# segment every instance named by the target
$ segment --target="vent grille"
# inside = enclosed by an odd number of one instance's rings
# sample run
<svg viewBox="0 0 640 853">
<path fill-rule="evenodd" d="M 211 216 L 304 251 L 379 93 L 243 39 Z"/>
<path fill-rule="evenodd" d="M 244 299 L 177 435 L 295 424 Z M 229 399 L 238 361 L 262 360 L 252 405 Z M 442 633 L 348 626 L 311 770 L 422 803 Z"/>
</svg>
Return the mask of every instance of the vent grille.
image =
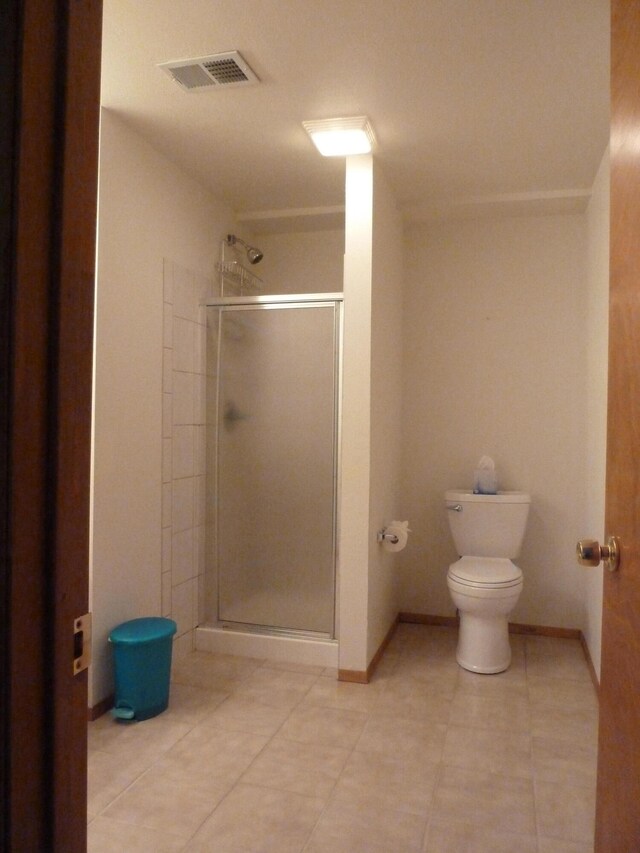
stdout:
<svg viewBox="0 0 640 853">
<path fill-rule="evenodd" d="M 239 52 L 234 51 L 200 58 L 162 63 L 157 66 L 165 72 L 186 91 L 201 91 L 207 88 L 221 86 L 235 86 L 252 85 L 259 82 L 258 78 L 242 57 Z"/>
</svg>

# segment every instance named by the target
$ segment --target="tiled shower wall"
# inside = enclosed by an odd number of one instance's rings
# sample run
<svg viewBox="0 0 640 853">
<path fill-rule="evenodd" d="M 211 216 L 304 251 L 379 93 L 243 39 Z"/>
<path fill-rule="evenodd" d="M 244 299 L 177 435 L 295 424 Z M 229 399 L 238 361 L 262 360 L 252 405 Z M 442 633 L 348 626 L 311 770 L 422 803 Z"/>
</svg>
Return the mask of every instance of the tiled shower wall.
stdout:
<svg viewBox="0 0 640 853">
<path fill-rule="evenodd" d="M 195 625 L 201 620 L 204 603 L 205 537 L 205 430 L 206 310 L 203 303 L 206 297 L 213 293 L 214 282 L 165 259 L 163 272 L 164 292 L 163 334 L 162 483 L 162 614 L 177 622 L 176 653 L 185 652 L 193 647 Z"/>
</svg>

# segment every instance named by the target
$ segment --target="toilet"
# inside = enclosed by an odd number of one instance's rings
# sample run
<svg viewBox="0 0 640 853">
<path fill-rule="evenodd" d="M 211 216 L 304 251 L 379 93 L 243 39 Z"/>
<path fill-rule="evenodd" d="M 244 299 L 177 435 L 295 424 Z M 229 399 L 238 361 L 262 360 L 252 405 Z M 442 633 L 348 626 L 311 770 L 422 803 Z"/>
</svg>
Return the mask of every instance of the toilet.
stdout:
<svg viewBox="0 0 640 853">
<path fill-rule="evenodd" d="M 508 627 L 508 617 L 519 599 L 523 586 L 523 572 L 511 561 L 519 554 L 525 530 L 530 504 L 530 496 L 523 492 L 503 491 L 493 495 L 475 494 L 471 491 L 456 490 L 445 492 L 445 502 L 450 529 L 460 558 L 448 568 L 447 583 L 452 599 L 460 614 L 459 636 L 456 657 L 458 664 L 467 670 L 479 673 L 497 673 L 507 669 L 511 661 Z"/>
</svg>

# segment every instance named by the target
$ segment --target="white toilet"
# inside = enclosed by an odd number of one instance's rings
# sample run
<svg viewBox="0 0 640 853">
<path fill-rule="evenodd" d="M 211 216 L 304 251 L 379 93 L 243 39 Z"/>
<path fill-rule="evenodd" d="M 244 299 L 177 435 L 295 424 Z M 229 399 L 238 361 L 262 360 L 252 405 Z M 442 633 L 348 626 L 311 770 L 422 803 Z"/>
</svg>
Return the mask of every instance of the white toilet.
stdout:
<svg viewBox="0 0 640 853">
<path fill-rule="evenodd" d="M 460 559 L 449 567 L 447 581 L 452 599 L 460 614 L 459 638 L 456 657 L 459 665 L 468 670 L 480 673 L 497 673 L 507 669 L 512 661 L 508 630 L 508 616 L 515 606 L 523 587 L 522 570 L 510 561 L 519 554 L 525 530 L 531 497 L 523 492 L 507 491 L 492 495 L 475 494 L 471 491 L 455 490 L 444 493 L 449 524 Z"/>
</svg>

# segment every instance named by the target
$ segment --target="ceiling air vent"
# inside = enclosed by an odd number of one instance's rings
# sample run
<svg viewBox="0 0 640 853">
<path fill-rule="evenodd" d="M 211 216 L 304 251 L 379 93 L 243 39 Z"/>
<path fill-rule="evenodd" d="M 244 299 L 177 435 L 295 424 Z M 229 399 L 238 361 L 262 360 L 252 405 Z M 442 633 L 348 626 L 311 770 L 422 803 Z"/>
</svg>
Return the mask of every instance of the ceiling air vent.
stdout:
<svg viewBox="0 0 640 853">
<path fill-rule="evenodd" d="M 184 89 L 188 91 L 201 91 L 210 87 L 251 85 L 259 82 L 258 78 L 245 61 L 238 51 L 231 51 L 210 56 L 164 63 L 157 65 L 163 70 L 177 83 Z"/>
</svg>

